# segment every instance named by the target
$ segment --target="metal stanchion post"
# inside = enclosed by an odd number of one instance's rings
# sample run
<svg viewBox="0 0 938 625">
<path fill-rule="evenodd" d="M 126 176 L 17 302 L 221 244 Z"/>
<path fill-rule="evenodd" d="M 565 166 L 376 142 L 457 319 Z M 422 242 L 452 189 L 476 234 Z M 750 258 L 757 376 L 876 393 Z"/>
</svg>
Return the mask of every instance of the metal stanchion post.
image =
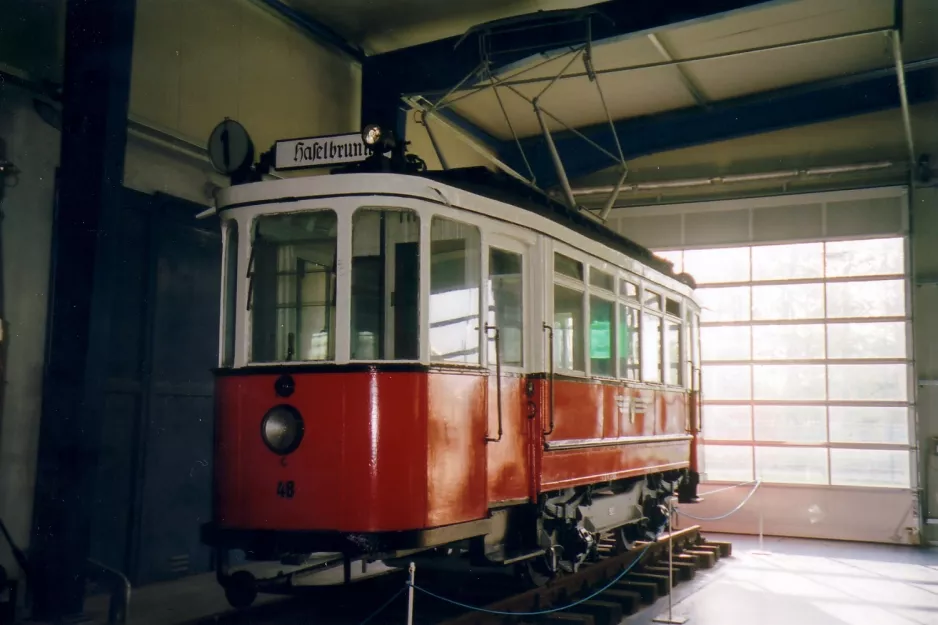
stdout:
<svg viewBox="0 0 938 625">
<path fill-rule="evenodd" d="M 653 619 L 654 623 L 664 623 L 676 625 L 681 625 L 687 622 L 688 618 L 683 616 L 674 616 L 673 611 L 673 579 L 674 575 L 673 562 L 673 524 L 674 514 L 673 503 L 675 495 L 673 491 L 668 500 L 669 521 L 668 526 L 668 616 L 660 616 Z"/>
<path fill-rule="evenodd" d="M 771 552 L 764 550 L 764 508 L 760 500 L 759 502 L 758 537 L 759 544 L 757 550 L 750 552 L 754 555 L 771 555 Z M 761 482 L 761 475 L 759 479 Z"/>
<path fill-rule="evenodd" d="M 413 625 L 413 609 L 414 593 L 415 571 L 415 564 L 411 562 L 408 568 L 409 575 L 408 598 L 407 625 Z"/>
</svg>

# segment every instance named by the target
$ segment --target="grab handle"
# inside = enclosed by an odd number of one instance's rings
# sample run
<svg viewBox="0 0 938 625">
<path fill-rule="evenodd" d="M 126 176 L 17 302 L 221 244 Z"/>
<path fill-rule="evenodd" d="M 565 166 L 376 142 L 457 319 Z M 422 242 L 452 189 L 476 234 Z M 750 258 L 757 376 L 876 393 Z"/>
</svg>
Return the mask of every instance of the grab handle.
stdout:
<svg viewBox="0 0 938 625">
<path fill-rule="evenodd" d="M 496 364 L 496 388 L 497 402 L 498 424 L 498 434 L 496 438 L 486 436 L 486 442 L 499 442 L 503 436 L 503 420 L 501 382 L 500 334 L 497 326 L 487 325 L 485 327 L 486 334 L 490 331 L 494 331 L 495 362 Z"/>
<path fill-rule="evenodd" d="M 544 322 L 543 325 L 543 330 L 547 332 L 549 341 L 548 350 L 549 370 L 548 374 L 549 384 L 549 429 L 543 432 L 544 436 L 550 435 L 554 430 L 555 423 L 554 419 L 554 332 L 553 327 Z"/>
</svg>

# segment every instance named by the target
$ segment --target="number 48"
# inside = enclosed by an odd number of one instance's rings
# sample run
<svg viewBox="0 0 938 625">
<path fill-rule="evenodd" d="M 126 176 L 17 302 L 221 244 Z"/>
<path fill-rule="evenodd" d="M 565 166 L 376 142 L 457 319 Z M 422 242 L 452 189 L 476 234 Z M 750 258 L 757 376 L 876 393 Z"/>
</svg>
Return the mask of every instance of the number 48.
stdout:
<svg viewBox="0 0 938 625">
<path fill-rule="evenodd" d="M 294 481 L 279 481 L 277 485 L 277 495 L 278 497 L 290 499 L 294 497 L 295 491 L 295 486 Z"/>
</svg>

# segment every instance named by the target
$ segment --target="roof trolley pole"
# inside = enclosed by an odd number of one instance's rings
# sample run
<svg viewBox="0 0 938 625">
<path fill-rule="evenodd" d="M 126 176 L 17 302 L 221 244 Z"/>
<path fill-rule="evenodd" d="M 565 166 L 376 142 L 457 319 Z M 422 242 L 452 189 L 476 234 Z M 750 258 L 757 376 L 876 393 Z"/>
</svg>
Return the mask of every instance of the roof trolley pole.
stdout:
<svg viewBox="0 0 938 625">
<path fill-rule="evenodd" d="M 897 29 L 893 29 L 889 36 L 891 40 L 892 49 L 898 82 L 902 116 L 907 147 L 909 154 L 909 163 L 910 171 L 914 172 L 915 162 L 915 152 L 908 98 L 905 78 L 904 63 L 902 55 L 901 42 L 901 32 Z"/>
<path fill-rule="evenodd" d="M 442 170 L 449 170 L 450 168 L 437 141 L 436 137 L 427 119 L 427 112 L 419 109 L 417 112 L 419 116 L 418 121 L 419 124 L 423 125 L 426 130 L 433 148 L 441 164 Z"/>
<path fill-rule="evenodd" d="M 621 175 L 618 181 L 607 200 L 600 214 L 600 219 L 606 221 L 611 211 L 614 206 L 628 174 L 628 167 L 623 166 Z"/>
<path fill-rule="evenodd" d="M 561 184 L 569 207 L 574 210 L 578 210 L 575 200 L 572 190 L 560 157 L 550 132 L 543 118 L 543 116 L 536 100 L 533 103 L 533 107 L 550 152 L 556 173 Z"/>
</svg>

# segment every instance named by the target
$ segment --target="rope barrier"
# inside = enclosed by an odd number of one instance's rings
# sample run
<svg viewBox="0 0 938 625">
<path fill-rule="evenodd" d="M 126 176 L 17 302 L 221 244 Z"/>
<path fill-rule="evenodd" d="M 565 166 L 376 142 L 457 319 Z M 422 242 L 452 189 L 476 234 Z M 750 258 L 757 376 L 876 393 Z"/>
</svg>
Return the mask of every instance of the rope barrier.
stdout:
<svg viewBox="0 0 938 625">
<path fill-rule="evenodd" d="M 603 587 L 584 598 L 565 606 L 538 611 L 524 612 L 498 611 L 462 603 L 442 596 L 414 584 L 412 588 L 437 599 L 464 609 L 489 614 L 504 616 L 532 616 L 548 614 L 563 611 L 590 600 L 607 590 L 618 582 L 638 564 L 653 543 L 649 543 L 643 549 L 639 556 L 611 581 Z M 408 581 L 405 585 L 412 585 Z"/>
<path fill-rule="evenodd" d="M 700 517 L 682 512 L 678 509 L 674 509 L 679 515 L 698 521 L 717 521 L 722 520 L 734 514 L 744 507 L 754 495 L 761 485 L 761 480 L 756 480 L 752 489 L 749 494 L 745 497 L 739 505 L 725 514 L 714 517 Z"/>
<path fill-rule="evenodd" d="M 720 488 L 700 494 L 701 498 L 702 497 L 708 496 L 720 493 L 726 491 L 733 490 L 742 486 L 752 485 L 758 482 L 760 480 L 751 480 L 749 481 Z"/>
<path fill-rule="evenodd" d="M 372 619 L 383 611 L 396 599 L 406 590 L 407 586 L 406 585 L 400 589 L 391 597 L 375 611 L 362 621 L 359 625 L 365 625 L 372 620 Z"/>
</svg>

